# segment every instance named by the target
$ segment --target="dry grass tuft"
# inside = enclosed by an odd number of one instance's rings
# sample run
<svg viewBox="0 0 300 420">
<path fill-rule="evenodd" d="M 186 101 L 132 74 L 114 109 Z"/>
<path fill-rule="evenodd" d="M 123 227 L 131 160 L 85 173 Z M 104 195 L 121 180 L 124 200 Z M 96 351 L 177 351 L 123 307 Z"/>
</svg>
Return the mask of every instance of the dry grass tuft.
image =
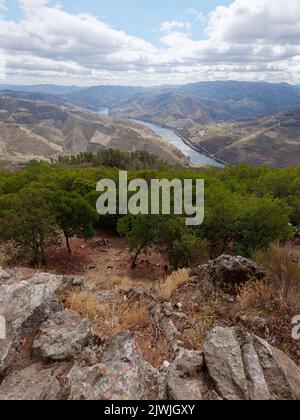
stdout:
<svg viewBox="0 0 300 420">
<path fill-rule="evenodd" d="M 126 310 L 122 316 L 122 318 L 121 323 L 124 329 L 132 329 L 143 328 L 148 324 L 149 320 L 149 312 L 147 302 L 143 299 L 141 299 L 133 304 L 131 307 Z"/>
<path fill-rule="evenodd" d="M 282 301 L 289 305 L 299 298 L 300 290 L 300 266 L 294 254 L 294 249 L 289 245 L 282 246 L 275 244 L 270 247 L 267 251 L 256 251 L 253 255 L 253 259 L 266 270 L 268 275 L 267 282 L 271 290 L 273 295 L 277 295 Z"/>
<path fill-rule="evenodd" d="M 81 315 L 90 319 L 94 319 L 98 317 L 105 318 L 107 315 L 108 309 L 106 305 L 99 303 L 95 295 L 87 292 L 75 293 L 75 292 L 68 295 L 66 302 L 67 307 L 81 314 Z"/>
<path fill-rule="evenodd" d="M 112 283 L 115 285 L 118 290 L 122 290 L 127 291 L 133 288 L 134 288 L 136 283 L 131 279 L 129 277 L 123 276 L 113 276 L 112 279 Z"/>
<path fill-rule="evenodd" d="M 165 279 L 160 282 L 159 283 L 157 287 L 157 294 L 159 299 L 163 301 L 169 301 L 176 290 L 185 284 L 187 284 L 189 280 L 190 276 L 190 270 L 188 269 L 181 269 L 173 273 Z"/>
<path fill-rule="evenodd" d="M 242 289 L 239 298 L 239 305 L 242 310 L 246 310 L 254 308 L 259 309 L 266 310 L 271 307 L 276 303 L 278 303 L 278 299 L 275 294 L 271 287 L 266 283 L 262 281 L 258 281 L 256 282 L 250 282 L 245 285 Z"/>
</svg>

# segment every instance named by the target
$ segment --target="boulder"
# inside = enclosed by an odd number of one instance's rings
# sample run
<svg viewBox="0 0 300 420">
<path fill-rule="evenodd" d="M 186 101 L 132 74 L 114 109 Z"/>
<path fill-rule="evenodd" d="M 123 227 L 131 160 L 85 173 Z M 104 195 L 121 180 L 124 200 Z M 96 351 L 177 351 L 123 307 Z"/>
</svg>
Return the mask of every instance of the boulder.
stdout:
<svg viewBox="0 0 300 420">
<path fill-rule="evenodd" d="M 17 347 L 24 336 L 36 328 L 49 317 L 52 312 L 58 310 L 59 306 L 56 301 L 56 296 L 73 283 L 73 277 L 60 276 L 43 273 L 39 273 L 26 281 L 19 280 L 19 276 L 15 281 L 13 277 L 9 283 L 0 283 L 0 315 L 5 318 L 7 335 L 5 340 L 0 340 L 0 376 L 6 368 L 7 369 L 13 359 Z"/>
<path fill-rule="evenodd" d="M 90 324 L 88 320 L 81 317 L 78 313 L 66 309 L 65 311 L 54 313 L 49 318 L 40 328 L 39 333 L 33 345 L 33 352 L 34 356 L 47 361 L 61 361 L 68 360 L 80 353 L 86 345 L 91 335 Z"/>
<path fill-rule="evenodd" d="M 166 380 L 166 397 L 168 400 L 183 401 L 181 400 L 192 401 L 203 400 L 202 389 L 202 374 L 204 361 L 202 353 L 191 351 L 185 351 L 172 363 L 168 369 Z"/>
<path fill-rule="evenodd" d="M 246 333 L 242 335 L 244 338 L 241 344 L 242 355 L 244 366 L 245 371 L 248 382 L 248 394 L 247 398 L 250 400 L 271 400 L 272 397 L 267 384 L 262 367 L 261 366 L 258 355 L 255 350 L 253 343 L 253 339 L 251 335 Z"/>
<path fill-rule="evenodd" d="M 84 367 L 74 366 L 69 373 L 67 378 L 69 390 L 69 400 L 140 400 L 147 399 L 147 391 L 150 372 L 148 365 L 140 354 L 138 350 L 132 334 L 127 332 L 118 335 L 114 338 L 107 349 L 103 354 L 101 363 L 91 367 Z"/>
<path fill-rule="evenodd" d="M 215 260 L 209 262 L 206 268 L 211 278 L 216 281 L 222 284 L 227 285 L 237 285 L 245 283 L 251 279 L 262 280 L 265 276 L 264 272 L 251 260 L 240 256 L 223 255 Z"/>
<path fill-rule="evenodd" d="M 209 375 L 216 387 L 218 393 L 224 400 L 242 400 L 247 399 L 248 391 L 246 374 L 245 373 L 241 349 L 234 328 L 225 328 L 217 327 L 209 334 L 204 347 L 205 362 L 208 369 Z"/>
<path fill-rule="evenodd" d="M 40 370 L 37 366 L 33 365 L 21 371 L 12 373 L 4 380 L 0 386 L 0 401 L 11 400 L 55 400 L 59 399 L 60 385 L 55 375 L 51 369 L 46 369 Z"/>
<path fill-rule="evenodd" d="M 300 400 L 300 370 L 294 362 L 283 353 L 276 349 L 260 338 L 236 328 L 228 328 L 216 327 L 208 336 L 204 346 L 204 355 L 205 365 L 210 378 L 215 386 L 215 390 L 220 397 L 225 400 Z"/>
<path fill-rule="evenodd" d="M 273 397 L 278 400 L 300 400 L 300 368 L 288 357 L 281 351 L 268 344 L 267 342 L 258 337 L 254 337 L 254 346 L 264 373 L 270 391 Z"/>
</svg>

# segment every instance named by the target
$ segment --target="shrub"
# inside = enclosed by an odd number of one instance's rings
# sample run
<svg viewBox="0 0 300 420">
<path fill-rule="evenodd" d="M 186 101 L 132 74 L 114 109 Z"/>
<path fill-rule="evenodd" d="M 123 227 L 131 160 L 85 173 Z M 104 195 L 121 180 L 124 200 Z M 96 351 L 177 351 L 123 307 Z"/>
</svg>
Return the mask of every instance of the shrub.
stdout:
<svg viewBox="0 0 300 420">
<path fill-rule="evenodd" d="M 209 258 L 209 244 L 207 240 L 201 239 L 191 234 L 185 234 L 179 239 L 174 242 L 171 249 L 170 260 L 172 264 L 177 269 L 180 267 L 194 267 L 192 266 L 203 264 L 207 262 Z"/>
</svg>

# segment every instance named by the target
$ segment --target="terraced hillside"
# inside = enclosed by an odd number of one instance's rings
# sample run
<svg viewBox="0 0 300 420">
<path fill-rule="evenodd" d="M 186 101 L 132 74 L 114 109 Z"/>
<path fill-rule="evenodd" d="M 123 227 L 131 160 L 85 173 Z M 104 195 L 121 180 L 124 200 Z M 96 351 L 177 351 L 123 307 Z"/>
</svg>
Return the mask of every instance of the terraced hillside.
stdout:
<svg viewBox="0 0 300 420">
<path fill-rule="evenodd" d="M 291 111 L 255 120 L 232 122 L 209 123 L 200 127 L 195 125 L 193 128 L 183 129 L 179 130 L 180 134 L 188 139 L 191 143 L 205 149 L 219 157 L 231 163 L 247 162 L 255 166 L 263 164 L 275 167 L 288 167 L 300 164 L 300 109 L 296 109 Z"/>
<path fill-rule="evenodd" d="M 65 154 L 76 154 L 82 151 L 94 151 L 105 148 L 115 148 L 124 151 L 134 151 L 143 150 L 157 155 L 161 158 L 173 163 L 186 163 L 185 157 L 176 149 L 164 142 L 150 130 L 133 122 L 116 118 L 111 118 L 73 106 L 55 104 L 37 100 L 27 100 L 1 95 L 0 100 L 0 161 L 25 162 L 33 158 L 46 159 Z"/>
</svg>

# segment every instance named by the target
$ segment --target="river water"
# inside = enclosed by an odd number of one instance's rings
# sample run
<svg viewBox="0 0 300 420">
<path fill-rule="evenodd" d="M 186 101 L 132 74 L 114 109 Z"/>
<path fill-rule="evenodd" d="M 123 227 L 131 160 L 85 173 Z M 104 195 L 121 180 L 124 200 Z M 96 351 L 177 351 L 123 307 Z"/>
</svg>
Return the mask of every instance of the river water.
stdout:
<svg viewBox="0 0 300 420">
<path fill-rule="evenodd" d="M 209 157 L 202 153 L 195 150 L 189 146 L 173 131 L 169 129 L 164 128 L 155 124 L 143 122 L 144 121 L 136 121 L 136 122 L 145 126 L 149 128 L 164 140 L 174 146 L 182 152 L 185 156 L 189 157 L 190 161 L 192 165 L 208 165 L 216 167 L 223 168 L 224 165 Z"/>
</svg>

